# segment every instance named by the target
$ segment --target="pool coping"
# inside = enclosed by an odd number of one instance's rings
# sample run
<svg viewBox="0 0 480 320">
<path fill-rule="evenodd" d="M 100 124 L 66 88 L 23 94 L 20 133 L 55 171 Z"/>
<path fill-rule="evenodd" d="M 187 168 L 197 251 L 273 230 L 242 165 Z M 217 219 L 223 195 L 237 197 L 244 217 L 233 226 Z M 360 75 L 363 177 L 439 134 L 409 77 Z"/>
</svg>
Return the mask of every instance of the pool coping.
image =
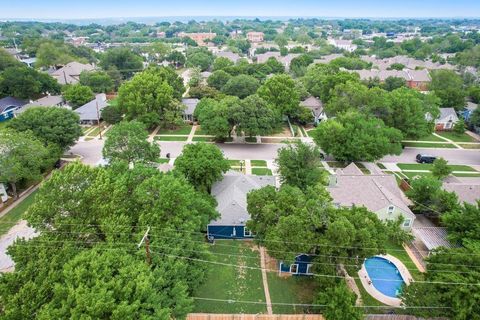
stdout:
<svg viewBox="0 0 480 320">
<path fill-rule="evenodd" d="M 379 291 L 374 287 L 366 269 L 365 268 L 365 263 L 363 263 L 361 268 L 358 274 L 360 278 L 362 284 L 367 292 L 373 297 L 377 300 L 387 305 L 397 307 L 401 306 L 402 303 L 401 299 L 397 298 L 390 297 L 384 294 Z M 388 254 L 384 255 L 376 255 L 373 257 L 379 257 L 391 261 L 396 267 L 399 271 L 401 276 L 406 284 L 408 285 L 413 282 L 413 278 L 408 270 L 404 264 L 398 259 L 391 255 Z"/>
</svg>

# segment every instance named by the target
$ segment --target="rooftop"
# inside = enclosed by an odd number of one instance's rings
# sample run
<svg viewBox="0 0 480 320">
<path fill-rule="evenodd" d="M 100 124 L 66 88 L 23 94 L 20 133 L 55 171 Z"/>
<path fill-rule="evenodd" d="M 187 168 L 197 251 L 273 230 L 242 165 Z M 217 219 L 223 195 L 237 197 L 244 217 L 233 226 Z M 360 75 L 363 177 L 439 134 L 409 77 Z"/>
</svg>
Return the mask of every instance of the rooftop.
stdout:
<svg viewBox="0 0 480 320">
<path fill-rule="evenodd" d="M 74 110 L 80 117 L 80 120 L 88 121 L 89 120 L 97 120 L 99 115 L 97 113 L 97 102 L 98 104 L 98 109 L 99 113 L 106 105 L 107 107 L 107 102 L 106 95 L 103 93 L 99 94 L 97 94 L 95 99 L 78 108 Z"/>
</svg>

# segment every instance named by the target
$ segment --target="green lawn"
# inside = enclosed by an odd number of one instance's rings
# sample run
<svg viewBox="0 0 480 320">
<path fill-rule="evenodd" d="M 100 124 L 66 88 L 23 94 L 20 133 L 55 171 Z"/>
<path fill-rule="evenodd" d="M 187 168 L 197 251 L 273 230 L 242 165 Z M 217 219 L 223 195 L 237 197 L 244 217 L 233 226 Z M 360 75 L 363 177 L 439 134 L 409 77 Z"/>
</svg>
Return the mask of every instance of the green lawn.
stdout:
<svg viewBox="0 0 480 320">
<path fill-rule="evenodd" d="M 355 162 L 355 164 L 363 173 L 367 175 L 371 174 L 371 173 L 363 164 L 359 162 Z"/>
<path fill-rule="evenodd" d="M 254 167 L 267 167 L 267 163 L 266 160 L 251 160 L 251 166 Z"/>
<path fill-rule="evenodd" d="M 193 296 L 207 298 L 233 300 L 265 302 L 265 298 L 261 273 L 260 269 L 248 269 L 222 265 L 208 264 L 208 269 L 204 283 L 194 292 Z M 233 240 L 216 240 L 217 245 L 211 247 L 213 261 L 240 266 L 260 267 L 260 259 L 258 251 L 251 248 L 252 242 Z M 216 301 L 195 300 L 195 303 L 193 312 L 238 314 L 243 313 L 251 314 L 266 313 L 266 306 L 263 304 L 253 304 L 220 302 Z"/>
<path fill-rule="evenodd" d="M 375 164 L 381 169 L 386 169 L 386 168 L 382 163 L 378 162 Z"/>
<path fill-rule="evenodd" d="M 363 305 L 366 306 L 385 306 L 384 304 L 374 298 L 366 291 L 359 278 L 357 273 L 353 274 L 355 275 L 352 275 L 355 279 L 356 284 L 359 289 L 361 297 L 362 297 Z M 373 309 L 375 313 L 380 313 L 379 311 L 382 309 Z"/>
<path fill-rule="evenodd" d="M 403 145 L 406 147 L 425 148 L 456 148 L 453 144 L 449 143 L 430 143 L 412 142 L 403 142 Z"/>
<path fill-rule="evenodd" d="M 476 144 L 459 144 L 462 148 L 467 149 L 480 149 L 480 143 Z"/>
<path fill-rule="evenodd" d="M 335 168 L 345 168 L 348 164 L 343 162 L 337 161 L 327 161 L 327 163 L 330 167 Z"/>
<path fill-rule="evenodd" d="M 455 142 L 479 142 L 470 136 L 464 133 L 460 135 L 453 132 L 437 132 L 437 134 L 443 137 L 451 140 Z"/>
<path fill-rule="evenodd" d="M 246 142 L 255 143 L 257 142 L 257 138 L 255 137 L 246 137 L 245 140 Z"/>
<path fill-rule="evenodd" d="M 413 262 L 408 255 L 403 246 L 399 245 L 396 244 L 390 241 L 388 241 L 385 246 L 386 248 L 387 253 L 395 257 L 401 261 L 407 268 L 410 272 L 414 280 L 423 280 L 423 275 L 417 268 Z"/>
<path fill-rule="evenodd" d="M 240 167 L 240 161 L 242 160 L 233 160 L 229 159 L 227 160 L 230 165 L 231 166 Z"/>
<path fill-rule="evenodd" d="M 33 192 L 7 214 L 0 218 L 0 235 L 4 234 L 21 219 L 25 211 L 33 204 L 37 190 Z"/>
<path fill-rule="evenodd" d="M 445 140 L 432 134 L 429 135 L 418 139 L 416 140 L 418 141 L 437 141 L 441 142 L 445 141 Z M 410 139 L 405 139 L 408 140 Z"/>
<path fill-rule="evenodd" d="M 432 176 L 432 173 L 430 172 L 406 172 L 402 171 L 401 174 L 405 175 L 410 180 L 416 177 Z"/>
<path fill-rule="evenodd" d="M 9 121 L 4 121 L 0 122 L 0 130 L 1 130 L 6 127 L 6 126 L 8 122 Z"/>
<path fill-rule="evenodd" d="M 318 288 L 317 282 L 311 277 L 298 276 L 282 277 L 278 276 L 278 274 L 274 272 L 268 272 L 267 275 L 269 290 L 272 303 L 304 304 L 312 304 Z M 306 312 L 305 307 L 278 305 L 273 305 L 273 314 L 292 314 L 296 313 L 301 314 Z"/>
<path fill-rule="evenodd" d="M 401 163 L 396 165 L 403 170 L 432 170 L 433 166 L 433 164 L 429 164 L 409 163 Z M 476 172 L 476 170 L 469 166 L 465 165 L 449 165 L 450 168 L 454 171 L 463 171 Z"/>
<path fill-rule="evenodd" d="M 164 164 L 162 163 L 167 163 L 171 160 L 170 159 L 164 158 L 160 158 L 158 162 L 159 163 Z"/>
<path fill-rule="evenodd" d="M 192 126 L 188 125 L 185 124 L 180 126 L 175 129 L 160 129 L 157 134 L 162 135 L 189 135 L 192 128 Z"/>
<path fill-rule="evenodd" d="M 480 172 L 476 173 L 472 172 L 473 173 L 454 173 L 451 175 L 453 175 L 457 177 L 480 177 Z"/>
<path fill-rule="evenodd" d="M 185 141 L 189 138 L 186 136 L 155 136 L 154 140 L 159 141 Z"/>
<path fill-rule="evenodd" d="M 203 132 L 201 128 L 201 126 L 197 126 L 196 131 L 195 129 L 195 134 L 193 135 L 207 135 L 207 133 Z"/>
<path fill-rule="evenodd" d="M 272 175 L 272 171 L 270 169 L 266 168 L 252 168 L 252 174 L 255 175 L 266 175 L 270 176 Z"/>
<path fill-rule="evenodd" d="M 194 136 L 192 140 L 192 141 L 199 142 L 212 142 L 214 141 L 214 137 L 200 137 Z"/>
</svg>

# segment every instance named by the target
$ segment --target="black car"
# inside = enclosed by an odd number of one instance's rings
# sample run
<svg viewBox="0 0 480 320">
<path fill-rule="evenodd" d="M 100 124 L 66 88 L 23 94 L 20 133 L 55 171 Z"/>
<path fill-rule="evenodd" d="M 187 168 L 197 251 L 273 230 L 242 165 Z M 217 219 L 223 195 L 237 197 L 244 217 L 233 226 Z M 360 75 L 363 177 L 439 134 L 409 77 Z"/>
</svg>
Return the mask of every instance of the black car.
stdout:
<svg viewBox="0 0 480 320">
<path fill-rule="evenodd" d="M 421 163 L 433 163 L 436 159 L 436 157 L 434 156 L 422 154 L 417 154 L 416 158 L 416 162 Z"/>
</svg>

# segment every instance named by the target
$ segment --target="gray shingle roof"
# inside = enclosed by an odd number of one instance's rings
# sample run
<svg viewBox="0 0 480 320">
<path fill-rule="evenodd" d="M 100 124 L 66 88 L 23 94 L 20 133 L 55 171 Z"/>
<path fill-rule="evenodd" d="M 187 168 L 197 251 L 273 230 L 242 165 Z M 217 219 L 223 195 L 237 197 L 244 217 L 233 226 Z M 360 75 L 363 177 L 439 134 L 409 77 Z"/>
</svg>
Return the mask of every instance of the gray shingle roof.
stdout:
<svg viewBox="0 0 480 320">
<path fill-rule="evenodd" d="M 415 227 L 411 230 L 413 230 L 414 235 L 418 237 L 425 245 L 429 251 L 440 247 L 451 248 L 455 246 L 448 241 L 446 228 L 436 227 Z"/>
<path fill-rule="evenodd" d="M 465 182 L 454 182 L 444 181 L 443 188 L 447 191 L 456 193 L 458 197 L 461 202 L 465 202 L 476 205 L 476 202 L 480 200 L 480 183 L 470 182 L 469 183 Z"/>
<path fill-rule="evenodd" d="M 83 64 L 75 61 L 67 64 L 63 67 L 53 72 L 51 75 L 53 77 L 61 84 L 75 84 L 79 82 L 79 75 L 84 71 L 90 71 L 94 70 L 94 66 L 87 64 Z"/>
<path fill-rule="evenodd" d="M 240 59 L 241 59 L 240 55 L 236 54 L 236 53 L 229 51 L 220 51 L 214 54 L 218 57 L 223 57 L 228 59 L 234 63 L 235 63 Z"/>
<path fill-rule="evenodd" d="M 440 115 L 437 121 L 446 121 L 450 120 L 454 121 L 458 120 L 458 117 L 454 108 L 440 108 Z"/>
<path fill-rule="evenodd" d="M 220 214 L 220 218 L 217 220 L 210 223 L 212 225 L 235 225 L 244 223 L 249 220 L 250 216 L 247 210 L 247 194 L 252 190 L 258 189 L 270 185 L 275 186 L 275 178 L 272 176 L 261 176 L 245 175 L 238 173 L 230 172 L 223 176 L 222 180 L 214 184 L 211 194 L 214 196 L 217 201 L 217 210 Z"/>
<path fill-rule="evenodd" d="M 64 104 L 64 101 L 63 96 L 59 95 L 47 95 L 47 96 L 31 102 L 16 110 L 14 114 L 19 114 L 32 107 L 45 107 L 60 106 Z"/>
<path fill-rule="evenodd" d="M 13 106 L 14 107 L 21 107 L 25 105 L 25 102 L 16 98 L 12 97 L 7 97 L 0 99 L 0 114 L 8 108 Z"/>
<path fill-rule="evenodd" d="M 342 170 L 338 170 L 336 174 L 336 184 L 327 188 L 333 198 L 333 202 L 340 205 L 349 207 L 353 205 L 362 206 L 373 212 L 383 209 L 391 205 L 393 205 L 414 218 L 414 215 L 409 208 L 408 205 L 402 196 L 401 191 L 398 187 L 394 176 L 385 174 L 376 175 L 378 174 L 364 175 L 358 167 L 353 163 Z"/>
<path fill-rule="evenodd" d="M 323 105 L 322 101 L 315 97 L 311 96 L 300 103 L 300 105 L 309 109 L 312 111 L 315 117 L 319 117 L 322 113 L 324 108 L 323 109 Z"/>
<path fill-rule="evenodd" d="M 98 119 L 97 110 L 97 101 L 98 103 L 98 107 L 99 113 L 106 105 L 107 107 L 107 101 L 106 96 L 103 92 L 102 94 L 98 94 L 95 99 L 80 107 L 74 110 L 80 117 L 81 122 L 82 121 L 95 121 Z"/>
<path fill-rule="evenodd" d="M 189 115 L 193 115 L 194 112 L 199 102 L 199 99 L 193 98 L 186 98 L 182 99 L 182 105 L 183 103 L 186 107 L 185 111 L 184 109 L 184 114 Z"/>
</svg>

